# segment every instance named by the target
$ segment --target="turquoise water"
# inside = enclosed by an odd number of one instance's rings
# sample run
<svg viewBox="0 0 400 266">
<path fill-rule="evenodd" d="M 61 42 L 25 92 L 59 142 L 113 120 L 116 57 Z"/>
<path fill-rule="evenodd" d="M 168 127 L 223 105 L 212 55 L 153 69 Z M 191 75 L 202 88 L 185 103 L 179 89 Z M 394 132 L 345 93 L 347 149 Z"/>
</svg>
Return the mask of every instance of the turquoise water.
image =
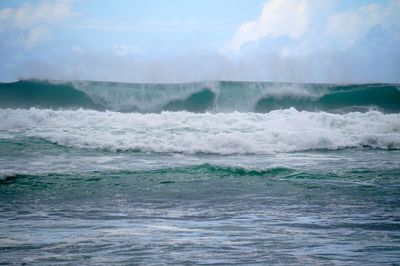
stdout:
<svg viewBox="0 0 400 266">
<path fill-rule="evenodd" d="M 326 111 L 340 113 L 352 111 L 366 111 L 372 108 L 384 112 L 400 112 L 400 84 L 306 84 L 259 82 L 239 82 L 217 81 L 175 84 L 144 84 L 84 81 L 53 81 L 25 80 L 12 83 L 0 83 L 0 106 L 12 108 L 25 108 L 34 107 L 58 109 L 66 108 L 71 109 L 81 108 L 99 110 L 110 110 L 124 112 L 132 112 L 149 113 L 165 111 L 216 112 L 258 112 L 263 113 L 278 109 L 285 109 L 293 107 L 300 111 Z"/>
<path fill-rule="evenodd" d="M 139 85 L 89 82 L 79 84 L 30 81 L 1 85 L 0 138 L 0 262 L 6 264 L 51 265 L 100 264 L 139 264 L 150 265 L 169 264 L 334 265 L 393 265 L 400 261 L 400 116 L 398 112 L 397 85 L 380 84 L 354 85 L 320 85 L 253 83 L 224 83 L 212 82 L 197 84 Z M 365 100 L 349 95 L 359 93 Z M 9 89 L 24 85 L 24 89 Z M 257 96 L 261 89 L 264 95 Z"/>
</svg>

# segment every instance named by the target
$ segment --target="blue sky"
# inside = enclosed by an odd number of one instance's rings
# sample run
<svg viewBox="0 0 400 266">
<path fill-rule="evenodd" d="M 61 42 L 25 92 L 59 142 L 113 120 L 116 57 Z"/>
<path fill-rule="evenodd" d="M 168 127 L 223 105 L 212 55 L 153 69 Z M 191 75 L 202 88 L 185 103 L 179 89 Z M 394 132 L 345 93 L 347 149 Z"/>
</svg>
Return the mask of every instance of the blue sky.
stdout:
<svg viewBox="0 0 400 266">
<path fill-rule="evenodd" d="M 74 79 L 105 80 L 136 82 L 175 82 L 218 79 L 239 80 L 260 80 L 306 82 L 400 82 L 400 0 L 375 1 L 371 0 L 321 0 L 158 0 L 134 1 L 65 0 L 57 1 L 39 0 L 33 1 L 1 0 L 0 7 L 0 81 L 10 81 L 21 78 Z"/>
</svg>

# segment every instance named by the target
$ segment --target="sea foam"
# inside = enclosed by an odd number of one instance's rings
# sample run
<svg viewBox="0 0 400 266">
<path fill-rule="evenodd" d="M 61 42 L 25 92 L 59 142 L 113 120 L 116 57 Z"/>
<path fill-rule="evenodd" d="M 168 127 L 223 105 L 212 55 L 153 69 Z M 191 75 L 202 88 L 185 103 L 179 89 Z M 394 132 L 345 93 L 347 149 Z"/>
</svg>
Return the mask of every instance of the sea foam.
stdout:
<svg viewBox="0 0 400 266">
<path fill-rule="evenodd" d="M 186 112 L 167 112 L 146 114 L 134 113 L 102 112 L 89 110 L 61 111 L 31 108 L 32 109 L 0 109 L 0 130 L 5 134 L 39 138 L 67 147 L 116 151 L 140 151 L 144 152 L 173 153 L 258 154 L 323 149 L 361 148 L 366 147 L 385 149 L 400 149 L 400 114 L 384 114 L 377 111 L 371 111 L 364 113 L 355 112 L 343 114 L 334 114 L 322 112 L 316 112 L 298 111 L 294 108 L 273 111 L 265 114 L 253 113 L 205 113 L 197 114 Z"/>
</svg>

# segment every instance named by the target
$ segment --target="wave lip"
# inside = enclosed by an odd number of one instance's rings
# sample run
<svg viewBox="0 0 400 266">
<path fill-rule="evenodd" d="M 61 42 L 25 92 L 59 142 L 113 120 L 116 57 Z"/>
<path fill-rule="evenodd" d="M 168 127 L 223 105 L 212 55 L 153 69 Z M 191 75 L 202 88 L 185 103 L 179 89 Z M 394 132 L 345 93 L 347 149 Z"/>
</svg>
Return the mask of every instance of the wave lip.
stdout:
<svg viewBox="0 0 400 266">
<path fill-rule="evenodd" d="M 317 112 L 298 111 L 294 109 L 278 110 L 264 114 L 252 113 L 236 113 L 198 114 L 186 112 L 163 112 L 159 114 L 153 114 L 102 112 L 86 110 L 66 111 L 45 110 L 33 108 L 28 110 L 0 109 L 0 131 L 21 136 L 39 138 L 61 145 L 74 148 L 107 150 L 112 151 L 134 151 L 164 153 L 182 153 L 193 154 L 198 153 L 221 154 L 261 154 L 321 149 L 368 148 L 389 149 L 400 149 L 400 114 L 385 114 L 375 111 L 363 113 L 356 112 L 343 114 L 336 114 Z"/>
<path fill-rule="evenodd" d="M 144 84 L 84 81 L 56 82 L 52 81 L 25 80 L 12 83 L 6 83 L 0 84 L 0 108 L 28 108 L 32 107 L 57 109 L 77 109 L 82 108 L 102 111 L 107 110 L 122 112 L 158 113 L 165 111 L 185 111 L 201 113 L 208 112 L 258 112 L 263 113 L 293 107 L 301 111 L 321 111 L 337 113 L 344 113 L 358 111 L 365 112 L 374 109 L 387 113 L 400 113 L 400 94 L 399 85 L 393 84 L 362 84 L 346 85 L 324 84 L 307 84 L 256 82 L 232 82 L 222 81 L 173 84 Z"/>
</svg>

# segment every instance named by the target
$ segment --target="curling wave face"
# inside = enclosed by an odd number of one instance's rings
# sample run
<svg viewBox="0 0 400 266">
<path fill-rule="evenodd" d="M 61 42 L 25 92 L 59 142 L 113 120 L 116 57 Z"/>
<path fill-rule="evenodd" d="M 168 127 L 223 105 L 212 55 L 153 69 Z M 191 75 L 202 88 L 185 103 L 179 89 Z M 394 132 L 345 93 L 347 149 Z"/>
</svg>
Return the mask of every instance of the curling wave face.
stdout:
<svg viewBox="0 0 400 266">
<path fill-rule="evenodd" d="M 0 108 L 28 108 L 32 107 L 58 109 L 77 109 L 82 108 L 102 111 L 107 110 L 122 112 L 158 113 L 165 111 L 186 111 L 199 113 L 208 112 L 255 112 L 264 113 L 279 109 L 285 109 L 293 107 L 300 111 L 321 111 L 337 113 L 344 113 L 356 111 L 366 112 L 372 109 L 387 113 L 395 113 L 400 112 L 400 93 L 398 84 L 366 84 L 346 85 L 324 84 L 307 84 L 252 82 L 228 82 L 224 81 L 170 84 L 143 84 L 83 81 L 62 82 L 31 80 L 0 84 Z"/>
<path fill-rule="evenodd" d="M 400 114 L 386 114 L 376 111 L 370 111 L 365 113 L 355 112 L 343 114 L 334 114 L 322 112 L 317 112 L 298 111 L 293 108 L 273 111 L 265 114 L 253 113 L 210 113 L 198 114 L 186 112 L 167 112 L 147 114 L 136 113 L 102 112 L 82 109 L 73 111 L 42 109 L 31 108 L 27 110 L 23 109 L 0 109 L 0 131 L 4 136 L 38 138 L 67 147 L 116 151 L 133 151 L 167 153 L 185 153 L 189 154 L 200 153 L 231 154 L 260 154 L 321 149 L 335 149 L 368 147 L 383 149 L 400 149 Z"/>
</svg>

